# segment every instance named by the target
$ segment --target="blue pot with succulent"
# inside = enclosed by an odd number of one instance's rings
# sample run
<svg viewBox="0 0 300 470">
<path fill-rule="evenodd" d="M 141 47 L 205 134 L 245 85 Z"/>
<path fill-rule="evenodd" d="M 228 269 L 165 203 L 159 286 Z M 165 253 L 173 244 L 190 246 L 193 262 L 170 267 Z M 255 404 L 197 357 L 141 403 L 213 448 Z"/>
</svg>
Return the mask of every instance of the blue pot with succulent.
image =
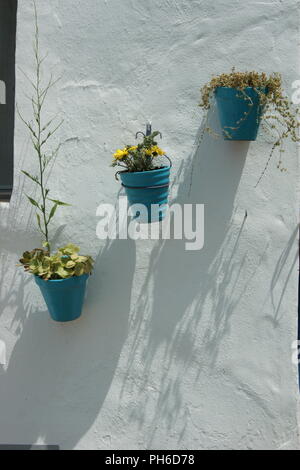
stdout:
<svg viewBox="0 0 300 470">
<path fill-rule="evenodd" d="M 26 195 L 30 203 L 34 207 L 36 214 L 37 227 L 41 236 L 41 248 L 25 252 L 19 261 L 27 273 L 33 274 L 36 283 L 40 289 L 52 319 L 58 322 L 67 322 L 72 321 L 80 317 L 84 300 L 87 281 L 93 269 L 93 259 L 89 256 L 80 255 L 78 247 L 71 243 L 52 253 L 50 239 L 50 228 L 58 208 L 69 205 L 53 197 L 48 185 L 49 179 L 49 170 L 58 153 L 59 147 L 54 147 L 51 152 L 51 140 L 62 123 L 53 119 L 45 119 L 44 112 L 47 96 L 55 81 L 52 77 L 43 85 L 41 77 L 45 76 L 41 68 L 44 62 L 40 53 L 37 14 L 34 2 L 36 26 L 36 30 L 34 47 L 35 67 L 36 74 L 31 81 L 33 88 L 32 100 L 33 118 L 26 119 L 19 111 L 19 116 L 28 129 L 37 159 L 37 168 L 35 173 L 23 170 L 23 173 L 35 187 L 34 197 Z"/>
<path fill-rule="evenodd" d="M 40 289 L 50 314 L 53 320 L 59 322 L 69 322 L 75 320 L 81 316 L 85 295 L 87 281 L 92 271 L 93 265 L 93 259 L 89 256 L 83 256 L 79 254 L 79 248 L 72 244 L 65 245 L 65 247 L 58 249 L 56 253 L 51 254 L 48 250 L 40 249 L 25 252 L 20 260 L 21 265 L 23 265 L 26 272 L 33 274 L 36 283 Z"/>
</svg>

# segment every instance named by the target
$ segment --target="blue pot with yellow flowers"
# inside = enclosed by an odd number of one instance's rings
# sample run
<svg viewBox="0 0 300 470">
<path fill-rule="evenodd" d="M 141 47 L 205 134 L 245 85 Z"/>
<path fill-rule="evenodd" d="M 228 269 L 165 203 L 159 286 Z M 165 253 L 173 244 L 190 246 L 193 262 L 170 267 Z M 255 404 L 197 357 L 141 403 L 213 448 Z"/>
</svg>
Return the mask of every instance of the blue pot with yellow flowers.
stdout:
<svg viewBox="0 0 300 470">
<path fill-rule="evenodd" d="M 141 223 L 149 223 L 161 221 L 165 218 L 167 212 L 170 180 L 170 173 L 172 165 L 171 161 L 164 152 L 158 145 L 156 138 L 161 135 L 159 131 L 151 132 L 151 127 L 147 126 L 146 134 L 139 132 L 136 135 L 142 134 L 143 138 L 142 142 L 136 145 L 127 145 L 123 149 L 119 149 L 114 153 L 112 166 L 119 166 L 125 169 L 116 172 L 116 179 L 120 181 L 126 193 L 132 217 Z M 168 165 L 161 162 L 161 156 L 168 160 Z"/>
</svg>

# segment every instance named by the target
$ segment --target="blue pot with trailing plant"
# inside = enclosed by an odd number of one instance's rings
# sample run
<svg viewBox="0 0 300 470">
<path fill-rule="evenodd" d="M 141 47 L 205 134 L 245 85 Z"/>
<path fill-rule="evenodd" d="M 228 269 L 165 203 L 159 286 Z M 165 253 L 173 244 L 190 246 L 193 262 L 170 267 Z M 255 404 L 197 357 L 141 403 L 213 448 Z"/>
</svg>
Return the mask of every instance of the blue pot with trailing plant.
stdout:
<svg viewBox="0 0 300 470">
<path fill-rule="evenodd" d="M 261 95 L 267 91 L 265 90 L 258 90 L 252 87 L 247 87 L 242 90 L 229 87 L 217 87 L 215 90 L 215 95 L 219 117 L 224 139 L 227 140 L 237 140 L 254 141 L 256 140 L 263 112 L 263 106 L 261 102 Z"/>
<path fill-rule="evenodd" d="M 143 141 L 137 145 L 128 145 L 122 149 L 119 149 L 115 152 L 112 166 L 121 166 L 125 170 L 117 171 L 116 178 L 120 177 L 122 185 L 126 193 L 132 217 L 143 223 L 148 223 L 160 221 L 164 219 L 167 214 L 170 179 L 170 174 L 172 163 L 165 153 L 158 145 L 155 139 L 160 133 L 157 131 L 152 133 L 143 134 Z M 158 165 L 157 159 L 163 156 L 168 160 L 168 165 Z"/>
<path fill-rule="evenodd" d="M 83 256 L 79 254 L 79 248 L 72 244 L 68 245 L 60 249 L 55 253 L 51 255 L 48 251 L 41 249 L 36 249 L 30 252 L 25 252 L 20 261 L 26 271 L 34 275 L 35 282 L 39 286 L 51 317 L 54 321 L 61 322 L 69 322 L 75 320 L 81 316 L 85 295 L 87 281 L 92 270 L 93 261 L 90 256 Z"/>
<path fill-rule="evenodd" d="M 227 140 L 255 140 L 262 120 L 271 141 L 270 152 L 262 166 L 262 170 L 255 186 L 256 188 L 264 176 L 274 154 L 278 154 L 277 168 L 282 172 L 287 172 L 283 162 L 284 142 L 288 139 L 295 143 L 300 141 L 299 132 L 300 123 L 299 118 L 299 107 L 292 101 L 284 90 L 282 77 L 280 73 L 274 72 L 269 75 L 265 72 L 249 71 L 236 71 L 234 67 L 231 72 L 213 76 L 210 81 L 201 87 L 201 100 L 199 104 L 205 112 L 203 118 L 204 125 L 202 135 L 207 131 L 214 136 L 218 136 L 218 130 L 211 127 L 212 106 L 216 101 L 223 137 Z"/>
</svg>

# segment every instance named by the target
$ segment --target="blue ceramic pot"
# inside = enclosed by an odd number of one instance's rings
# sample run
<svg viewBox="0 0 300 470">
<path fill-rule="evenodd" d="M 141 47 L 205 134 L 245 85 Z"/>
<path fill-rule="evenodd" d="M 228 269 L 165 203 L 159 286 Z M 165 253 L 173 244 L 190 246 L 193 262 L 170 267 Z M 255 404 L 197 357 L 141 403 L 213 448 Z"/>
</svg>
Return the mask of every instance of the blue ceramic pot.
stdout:
<svg viewBox="0 0 300 470">
<path fill-rule="evenodd" d="M 243 90 L 243 93 L 235 88 L 225 87 L 218 87 L 215 91 L 215 96 L 217 104 L 218 112 L 223 134 L 225 140 L 241 140 L 252 141 L 256 140 L 259 127 L 263 110 L 263 108 L 260 104 L 260 100 L 258 92 L 253 87 L 248 87 Z M 266 93 L 266 88 L 261 92 Z"/>
<path fill-rule="evenodd" d="M 159 169 L 141 172 L 120 172 L 121 181 L 127 195 L 129 206 L 132 206 L 136 204 L 144 204 L 146 213 L 145 215 L 137 209 L 132 208 L 133 217 L 139 217 L 140 221 L 143 222 L 149 223 L 163 220 L 166 214 L 168 205 L 169 184 L 170 174 L 170 167 L 164 167 Z"/>
<path fill-rule="evenodd" d="M 88 273 L 83 275 L 59 280 L 50 280 L 46 281 L 35 275 L 35 281 L 41 291 L 51 316 L 54 321 L 61 322 L 69 322 L 75 320 L 81 316 L 82 309 L 85 295 L 86 286 L 86 282 L 89 277 Z"/>
</svg>

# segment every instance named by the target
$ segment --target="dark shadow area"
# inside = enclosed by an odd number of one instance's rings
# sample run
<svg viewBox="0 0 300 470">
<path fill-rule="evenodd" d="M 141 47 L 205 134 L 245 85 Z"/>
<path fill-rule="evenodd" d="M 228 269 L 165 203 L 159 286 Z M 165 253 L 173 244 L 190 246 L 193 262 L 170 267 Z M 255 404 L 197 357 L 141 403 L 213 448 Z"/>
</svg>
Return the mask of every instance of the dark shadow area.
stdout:
<svg viewBox="0 0 300 470">
<path fill-rule="evenodd" d="M 15 62 L 16 32 L 17 0 L 1 0 L 0 5 L 0 201 L 9 202 L 12 193 L 13 183 L 13 177 L 14 141 L 15 94 Z"/>
<path fill-rule="evenodd" d="M 28 285 L 32 282 L 31 277 L 23 274 L 23 269 L 18 266 L 19 259 L 22 253 L 22 249 L 18 254 L 16 250 L 20 245 L 21 238 L 25 252 L 26 246 L 32 246 L 35 242 L 30 234 L 21 231 L 17 232 L 8 229 L 4 231 L 1 228 L 0 237 L 0 249 L 1 247 L 0 262 L 0 316 L 7 310 L 13 312 L 10 316 L 8 327 L 11 328 L 15 325 L 14 333 L 18 335 L 22 332 L 27 316 L 32 312 L 31 297 L 26 293 Z M 15 270 L 11 270 L 11 266 L 15 266 Z M 0 217 L 2 211 L 0 209 Z"/>
<path fill-rule="evenodd" d="M 0 445 L 0 451 L 6 450 L 7 451 L 38 451 L 42 450 L 51 451 L 57 451 L 59 450 L 59 446 L 54 446 L 48 445 L 50 446 L 36 445 Z"/>
<path fill-rule="evenodd" d="M 19 284 L 17 292 L 12 289 L 8 298 L 4 299 L 13 308 L 20 309 L 24 306 L 22 332 L 12 352 L 7 370 L 1 374 L 0 387 L 1 402 L 0 407 L 0 444 L 30 444 L 35 443 L 58 445 L 63 449 L 72 449 L 80 439 L 91 427 L 99 412 L 110 387 L 123 345 L 127 335 L 132 283 L 135 266 L 135 246 L 133 241 L 114 240 L 106 245 L 97 258 L 94 272 L 89 281 L 86 300 L 82 317 L 71 324 L 57 324 L 51 320 L 47 311 L 32 311 L 29 300 L 24 304 L 22 285 Z M 32 283 L 31 289 L 37 289 L 29 275 L 27 281 Z"/>
</svg>

